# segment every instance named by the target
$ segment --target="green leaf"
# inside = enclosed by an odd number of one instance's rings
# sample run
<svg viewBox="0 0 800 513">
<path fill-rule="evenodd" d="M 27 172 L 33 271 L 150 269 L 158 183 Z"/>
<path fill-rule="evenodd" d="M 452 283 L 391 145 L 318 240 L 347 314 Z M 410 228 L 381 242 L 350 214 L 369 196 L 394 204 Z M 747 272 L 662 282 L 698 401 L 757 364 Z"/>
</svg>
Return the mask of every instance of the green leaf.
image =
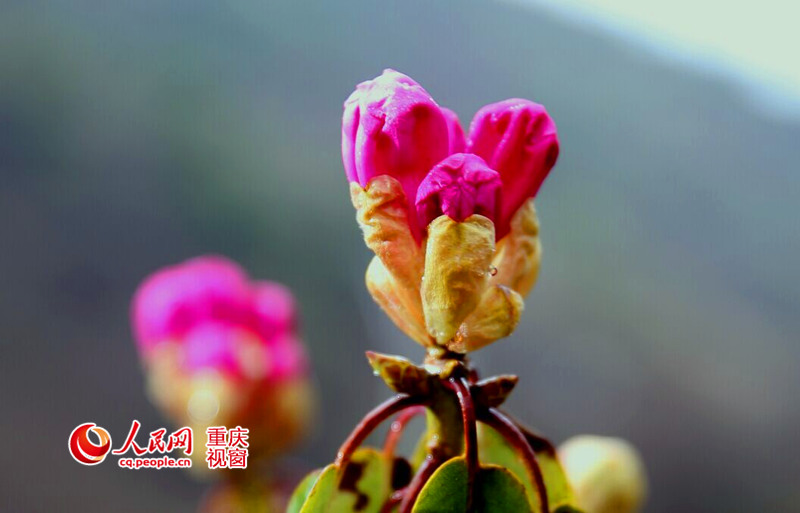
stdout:
<svg viewBox="0 0 800 513">
<path fill-rule="evenodd" d="M 338 477 L 337 474 L 337 468 L 332 464 L 325 467 L 320 473 L 310 490 L 300 510 L 300 513 L 324 513 L 328 511 L 327 506 L 329 505 L 331 498 L 335 495 Z"/>
<path fill-rule="evenodd" d="M 315 483 L 322 472 L 322 469 L 317 469 L 308 474 L 295 489 L 290 498 L 286 513 L 299 513 L 306 499 Z"/>
<path fill-rule="evenodd" d="M 415 473 L 428 455 L 429 449 L 429 445 L 431 434 L 426 431 L 424 431 L 420 436 L 410 456 L 409 461 Z M 430 412 L 426 412 L 426 415 L 431 415 Z"/>
<path fill-rule="evenodd" d="M 360 448 L 354 452 L 351 461 L 342 473 L 338 492 L 327 511 L 333 513 L 357 511 L 361 513 L 380 513 L 382 507 L 392 493 L 391 484 L 392 461 L 380 451 L 372 448 Z"/>
<path fill-rule="evenodd" d="M 476 477 L 473 493 L 474 511 L 485 513 L 528 513 L 532 512 L 523 483 L 510 471 L 497 465 L 487 465 L 481 467 Z M 411 513 L 467 513 L 468 476 L 465 458 L 461 456 L 447 461 L 433 474 L 420 493 Z"/>
<path fill-rule="evenodd" d="M 371 448 L 360 448 L 354 452 L 350 462 L 343 470 L 333 465 L 329 465 L 320 471 L 307 476 L 292 495 L 287 513 L 349 513 L 356 511 L 363 513 L 378 513 L 392 492 L 391 483 L 392 462 L 381 452 Z"/>
<path fill-rule="evenodd" d="M 535 486 L 529 475 L 523 458 L 515 450 L 498 432 L 485 424 L 478 423 L 478 441 L 481 463 L 498 465 L 509 470 L 523 483 L 534 512 L 537 513 L 541 510 Z M 560 507 L 569 507 L 576 508 L 572 490 L 555 452 L 552 448 L 534 447 L 539 465 L 541 467 L 551 511 L 558 512 Z M 565 509 L 563 513 L 567 513 L 570 509 Z"/>
<path fill-rule="evenodd" d="M 412 513 L 466 513 L 467 499 L 467 485 L 468 477 L 466 463 L 464 457 L 457 457 L 449 460 L 436 470 L 421 491 L 412 509 Z"/>
<path fill-rule="evenodd" d="M 492 513 L 531 513 L 531 508 L 524 485 L 512 472 L 500 466 L 494 465 L 482 466 L 476 477 L 476 484 L 473 497 L 474 510 L 479 512 Z"/>
<path fill-rule="evenodd" d="M 431 389 L 431 375 L 423 368 L 416 365 L 404 358 L 367 351 L 366 355 L 375 372 L 383 379 L 390 388 L 396 392 L 416 396 L 429 396 Z"/>
</svg>

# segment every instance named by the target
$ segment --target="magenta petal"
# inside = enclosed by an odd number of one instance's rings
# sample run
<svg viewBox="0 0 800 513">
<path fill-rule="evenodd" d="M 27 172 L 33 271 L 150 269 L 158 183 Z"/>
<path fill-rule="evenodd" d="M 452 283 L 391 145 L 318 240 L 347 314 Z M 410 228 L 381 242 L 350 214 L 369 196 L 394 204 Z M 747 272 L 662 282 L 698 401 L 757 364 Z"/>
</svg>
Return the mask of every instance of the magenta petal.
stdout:
<svg viewBox="0 0 800 513">
<path fill-rule="evenodd" d="M 477 155 L 460 153 L 450 156 L 434 167 L 421 183 L 418 191 L 416 205 L 420 220 L 426 226 L 434 219 L 444 214 L 459 222 L 476 213 L 485 216 L 494 221 L 499 207 L 498 199 L 501 183 L 499 174 L 487 166 L 484 160 Z"/>
<path fill-rule="evenodd" d="M 449 154 L 461 153 L 464 152 L 466 145 L 465 135 L 457 115 L 455 112 L 447 108 L 442 107 L 441 109 L 447 122 L 448 130 Z"/>
<path fill-rule="evenodd" d="M 345 102 L 342 129 L 342 146 L 343 162 L 348 180 L 357 182 L 364 188 L 375 176 L 386 175 L 394 177 L 402 184 L 408 201 L 412 232 L 419 241 L 421 231 L 416 222 L 414 204 L 418 185 L 432 167 L 448 154 L 448 127 L 444 114 L 427 92 L 411 78 L 393 70 L 385 70 L 383 74 L 373 80 L 361 83 Z"/>
<path fill-rule="evenodd" d="M 342 150 L 343 162 L 347 178 L 349 182 L 359 182 L 358 175 L 356 168 L 356 140 L 358 132 L 360 113 L 359 103 L 356 101 L 351 102 L 349 98 L 344 107 L 344 112 L 342 126 Z"/>
<path fill-rule="evenodd" d="M 259 333 L 265 337 L 270 337 L 294 330 L 296 319 L 296 307 L 294 298 L 289 289 L 277 282 L 255 282 L 253 290 L 253 309 Z"/>
<path fill-rule="evenodd" d="M 182 348 L 184 352 L 184 368 L 190 372 L 196 372 L 200 370 L 215 370 L 233 376 L 241 376 L 240 362 L 237 357 L 237 344 L 241 336 L 246 336 L 242 330 L 224 323 L 210 321 L 197 325 L 186 334 Z"/>
<path fill-rule="evenodd" d="M 308 364 L 302 342 L 296 333 L 296 305 L 290 290 L 277 283 L 265 281 L 251 283 L 242 269 L 233 262 L 221 257 L 205 256 L 157 271 L 141 285 L 134 298 L 132 309 L 132 320 L 138 345 L 146 360 L 159 353 L 149 351 L 158 344 L 172 342 L 181 360 L 183 369 L 191 373 L 203 369 L 212 369 L 245 380 L 276 380 L 305 374 Z"/>
<path fill-rule="evenodd" d="M 192 259 L 182 264 L 166 268 L 154 274 L 141 285 L 134 297 L 132 312 L 135 337 L 144 350 L 159 342 L 182 337 L 190 329 L 199 322 L 210 319 L 223 320 L 236 323 L 247 323 L 250 316 L 250 291 L 246 276 L 238 265 L 222 257 L 208 256 Z"/>
<path fill-rule="evenodd" d="M 470 127 L 467 150 L 484 158 L 490 167 L 498 171 L 502 179 L 502 207 L 496 227 L 498 240 L 508 232 L 511 217 L 527 199 L 534 197 L 557 160 L 559 149 L 559 143 L 555 124 L 543 106 L 523 99 L 510 99 L 483 107 L 475 116 Z"/>
<path fill-rule="evenodd" d="M 269 348 L 269 353 L 271 358 L 272 366 L 269 373 L 271 378 L 275 380 L 280 380 L 291 379 L 305 376 L 309 372 L 307 356 L 303 345 L 296 335 L 289 332 L 274 339 Z"/>
</svg>

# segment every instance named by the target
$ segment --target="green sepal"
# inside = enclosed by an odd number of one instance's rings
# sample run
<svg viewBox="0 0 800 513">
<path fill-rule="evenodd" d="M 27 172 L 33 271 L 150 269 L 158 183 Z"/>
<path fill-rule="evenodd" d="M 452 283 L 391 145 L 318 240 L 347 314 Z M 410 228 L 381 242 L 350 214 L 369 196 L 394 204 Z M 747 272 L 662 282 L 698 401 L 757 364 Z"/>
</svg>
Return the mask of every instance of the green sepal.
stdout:
<svg viewBox="0 0 800 513">
<path fill-rule="evenodd" d="M 518 382 L 518 377 L 513 375 L 500 375 L 481 380 L 470 387 L 472 397 L 476 404 L 485 408 L 495 408 L 503 404 Z"/>
<path fill-rule="evenodd" d="M 396 392 L 416 396 L 430 396 L 433 377 L 423 368 L 414 364 L 409 360 L 401 357 L 388 355 L 367 351 L 367 357 L 376 374 L 381 377 L 390 388 Z"/>
</svg>

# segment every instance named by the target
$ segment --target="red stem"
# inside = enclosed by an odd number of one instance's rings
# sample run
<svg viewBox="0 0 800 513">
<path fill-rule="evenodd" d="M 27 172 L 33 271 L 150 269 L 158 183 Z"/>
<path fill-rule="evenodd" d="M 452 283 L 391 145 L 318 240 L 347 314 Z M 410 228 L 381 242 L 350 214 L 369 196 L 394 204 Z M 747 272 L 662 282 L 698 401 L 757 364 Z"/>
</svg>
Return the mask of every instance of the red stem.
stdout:
<svg viewBox="0 0 800 513">
<path fill-rule="evenodd" d="M 415 502 L 420 492 L 429 479 L 441 463 L 441 458 L 433 454 L 429 454 L 421 464 L 416 474 L 409 485 L 404 492 L 402 501 L 399 510 L 400 513 L 410 513 Z"/>
<path fill-rule="evenodd" d="M 468 381 L 463 377 L 458 379 L 454 378 L 450 378 L 449 382 L 451 387 L 455 392 L 460 404 L 464 428 L 465 438 L 465 456 L 468 475 L 468 480 L 467 511 L 472 511 L 473 486 L 478 466 L 478 452 L 476 419 L 474 405 L 470 394 Z"/>
<path fill-rule="evenodd" d="M 337 455 L 335 465 L 340 468 L 344 468 L 349 462 L 353 452 L 358 448 L 377 426 L 393 415 L 409 407 L 426 405 L 427 401 L 426 398 L 415 397 L 406 395 L 397 395 L 381 404 L 366 415 L 353 431 L 340 448 Z"/>
<path fill-rule="evenodd" d="M 394 456 L 396 448 L 407 424 L 415 417 L 425 412 L 424 407 L 411 407 L 401 413 L 392 423 L 384 444 L 384 453 L 388 456 Z"/>
<path fill-rule="evenodd" d="M 395 491 L 390 497 L 384 504 L 381 510 L 381 513 L 390 513 L 395 506 L 401 502 L 407 489 L 406 488 L 399 490 Z"/>
<path fill-rule="evenodd" d="M 494 408 L 490 408 L 481 412 L 479 416 L 480 420 L 484 422 L 496 430 L 521 453 L 524 459 L 535 485 L 539 499 L 542 513 L 549 513 L 549 507 L 546 489 L 543 476 L 535 454 L 524 433 L 519 429 L 515 423 L 503 414 Z"/>
<path fill-rule="evenodd" d="M 551 455 L 555 455 L 557 451 L 551 441 L 519 421 L 518 419 L 504 411 L 498 410 L 517 426 L 517 427 L 525 436 L 535 453 L 545 452 Z"/>
</svg>

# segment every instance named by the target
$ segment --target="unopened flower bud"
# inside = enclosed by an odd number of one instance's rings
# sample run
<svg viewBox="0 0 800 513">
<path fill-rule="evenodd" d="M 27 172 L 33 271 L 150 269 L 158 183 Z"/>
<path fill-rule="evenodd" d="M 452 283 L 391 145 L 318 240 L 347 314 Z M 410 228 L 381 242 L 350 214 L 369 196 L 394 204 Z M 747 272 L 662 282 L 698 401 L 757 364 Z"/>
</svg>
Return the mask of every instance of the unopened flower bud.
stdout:
<svg viewBox="0 0 800 513">
<path fill-rule="evenodd" d="M 414 205 L 418 185 L 433 166 L 447 156 L 449 147 L 447 122 L 440 108 L 423 88 L 409 77 L 393 70 L 386 70 L 382 75 L 372 80 L 361 83 L 345 102 L 342 129 L 342 151 L 345 170 L 349 181 L 356 182 L 364 189 L 375 176 L 388 175 L 401 182 L 408 203 L 410 228 L 416 239 L 420 239 L 422 230 L 415 221 L 416 216 Z"/>
<path fill-rule="evenodd" d="M 530 198 L 534 197 L 556 161 L 559 153 L 559 143 L 555 124 L 543 106 L 524 99 L 510 99 L 485 106 L 477 112 L 471 124 L 467 147 L 467 151 L 481 156 L 491 168 L 499 172 L 503 183 L 501 212 L 496 224 L 498 241 L 508 233 L 510 221 L 516 211 Z"/>
<path fill-rule="evenodd" d="M 494 221 L 499 205 L 498 197 L 501 185 L 500 178 L 497 172 L 490 169 L 482 159 L 476 155 L 459 153 L 449 157 L 434 167 L 419 186 L 416 203 L 419 220 L 426 226 L 434 219 L 443 214 L 460 223 L 472 214 L 479 214 Z"/>
<path fill-rule="evenodd" d="M 559 447 L 559 456 L 575 493 L 578 505 L 588 513 L 635 513 L 641 510 L 646 494 L 647 485 L 644 468 L 639 455 L 635 448 L 622 439 L 596 436 L 581 435 L 567 441 Z"/>
<path fill-rule="evenodd" d="M 558 157 L 559 147 L 555 124 L 542 106 L 526 100 L 513 99 L 485 106 L 474 116 L 467 141 L 456 113 L 438 106 L 417 82 L 394 70 L 386 70 L 381 76 L 358 85 L 344 105 L 342 132 L 342 155 L 352 199 L 366 244 L 379 259 L 371 264 L 366 279 L 370 293 L 400 329 L 424 346 L 439 345 L 460 352 L 475 350 L 511 333 L 519 320 L 524 296 L 536 282 L 541 254 L 533 198 Z"/>
</svg>

